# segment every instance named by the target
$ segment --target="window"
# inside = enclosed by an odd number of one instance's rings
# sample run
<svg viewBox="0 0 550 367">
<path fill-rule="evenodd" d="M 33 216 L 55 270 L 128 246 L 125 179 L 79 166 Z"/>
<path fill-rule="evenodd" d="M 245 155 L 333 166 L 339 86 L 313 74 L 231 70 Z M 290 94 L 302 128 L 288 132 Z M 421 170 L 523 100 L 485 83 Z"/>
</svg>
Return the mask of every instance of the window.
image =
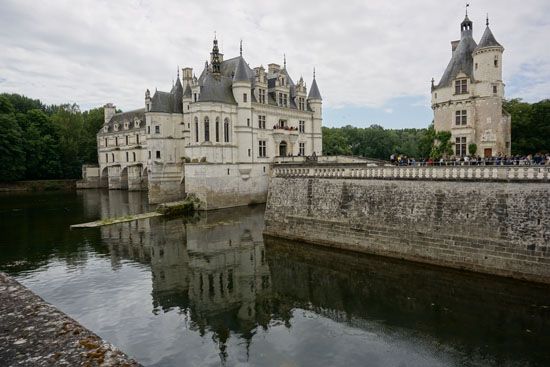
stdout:
<svg viewBox="0 0 550 367">
<path fill-rule="evenodd" d="M 282 106 L 283 104 L 283 94 L 281 93 L 279 93 L 279 106 Z"/>
<path fill-rule="evenodd" d="M 455 151 L 457 156 L 463 156 L 467 154 L 466 149 L 466 137 L 457 137 L 455 140 Z"/>
<path fill-rule="evenodd" d="M 204 119 L 204 140 L 206 141 L 210 141 L 210 134 L 209 123 L 209 119 L 210 118 L 206 117 Z"/>
<path fill-rule="evenodd" d="M 108 141 L 106 137 L 104 140 L 104 146 L 107 147 L 108 145 Z"/>
<path fill-rule="evenodd" d="M 115 137 L 115 145 L 118 146 L 118 137 Z"/>
<path fill-rule="evenodd" d="M 156 125 L 155 128 L 155 134 L 160 134 L 160 125 Z"/>
<path fill-rule="evenodd" d="M 266 116 L 264 115 L 259 115 L 258 118 L 258 127 L 261 129 L 265 129 L 266 127 Z"/>
<path fill-rule="evenodd" d="M 299 144 L 299 156 L 305 156 L 305 143 L 301 142 Z"/>
<path fill-rule="evenodd" d="M 157 150 L 156 153 L 156 158 L 159 159 L 161 158 L 161 152 Z"/>
<path fill-rule="evenodd" d="M 136 154 L 137 153 L 133 152 L 133 160 L 135 163 L 136 159 Z"/>
<path fill-rule="evenodd" d="M 266 141 L 264 140 L 260 140 L 259 143 L 259 157 L 266 157 Z"/>
<path fill-rule="evenodd" d="M 288 104 L 288 96 L 287 94 L 283 94 L 283 104 L 286 108 Z"/>
<path fill-rule="evenodd" d="M 198 142 L 199 140 L 199 130 L 198 119 L 199 118 L 195 117 L 195 141 Z"/>
<path fill-rule="evenodd" d="M 148 151 L 148 157 L 150 160 L 152 156 L 152 152 L 150 151 Z"/>
<path fill-rule="evenodd" d="M 461 79 L 455 81 L 455 94 L 467 94 L 468 92 L 467 83 L 467 79 Z"/>
<path fill-rule="evenodd" d="M 494 67 L 498 67 L 498 57 L 495 57 L 494 62 Z"/>
<path fill-rule="evenodd" d="M 251 150 L 249 147 L 248 151 L 248 155 L 250 158 L 251 154 Z"/>
<path fill-rule="evenodd" d="M 126 152 L 126 162 L 129 162 L 129 152 Z"/>
<path fill-rule="evenodd" d="M 112 162 L 114 162 L 114 153 L 111 154 Z"/>
<path fill-rule="evenodd" d="M 194 92 L 193 97 L 194 102 L 197 102 L 197 93 L 195 93 Z"/>
<path fill-rule="evenodd" d="M 497 92 L 498 90 L 496 85 L 493 85 L 492 89 L 493 87 L 493 94 L 497 94 Z"/>
<path fill-rule="evenodd" d="M 224 142 L 229 142 L 229 120 L 226 118 L 224 121 Z"/>
<path fill-rule="evenodd" d="M 455 125 L 459 126 L 463 125 L 462 126 L 467 124 L 467 111 L 465 110 L 457 110 L 459 111 L 455 111 Z"/>
<path fill-rule="evenodd" d="M 287 120 L 284 120 L 283 119 L 279 120 L 279 122 L 278 127 L 283 128 L 287 126 Z"/>
<path fill-rule="evenodd" d="M 250 118 L 247 118 L 247 126 L 250 127 Z"/>
<path fill-rule="evenodd" d="M 475 63 L 475 70 L 479 69 L 478 68 L 478 63 Z"/>
<path fill-rule="evenodd" d="M 243 102 L 246 103 L 247 101 L 247 93 L 243 93 Z"/>
<path fill-rule="evenodd" d="M 303 97 L 299 97 L 298 102 L 299 100 L 298 107 L 301 110 L 305 110 L 305 99 Z"/>
<path fill-rule="evenodd" d="M 266 93 L 265 89 L 259 89 L 259 103 L 265 104 L 266 103 L 265 101 Z"/>
<path fill-rule="evenodd" d="M 140 135 L 136 135 L 136 144 L 139 144 L 140 143 L 139 136 Z"/>
<path fill-rule="evenodd" d="M 301 120 L 299 122 L 299 132 L 301 133 L 305 133 L 305 121 Z"/>
<path fill-rule="evenodd" d="M 150 126 L 147 126 L 147 134 L 150 134 Z"/>
<path fill-rule="evenodd" d="M 108 156 L 108 154 L 105 154 L 105 160 L 108 164 L 109 161 Z"/>
<path fill-rule="evenodd" d="M 125 136 L 125 139 L 126 145 L 129 145 L 129 137 L 127 136 Z"/>
<path fill-rule="evenodd" d="M 215 128 L 215 141 L 218 142 L 219 142 L 219 123 L 220 125 L 219 117 L 216 117 Z"/>
</svg>

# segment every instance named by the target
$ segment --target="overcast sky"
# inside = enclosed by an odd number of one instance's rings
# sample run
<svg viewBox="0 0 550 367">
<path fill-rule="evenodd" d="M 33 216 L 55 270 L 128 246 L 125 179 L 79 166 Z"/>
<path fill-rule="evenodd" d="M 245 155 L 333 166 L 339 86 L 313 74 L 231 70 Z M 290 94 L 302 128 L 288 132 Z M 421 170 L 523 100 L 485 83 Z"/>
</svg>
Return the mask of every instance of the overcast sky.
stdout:
<svg viewBox="0 0 550 367">
<path fill-rule="evenodd" d="M 399 0 L 231 1 L 199 0 L 193 1 L 77 0 L 0 0 L 0 92 L 15 92 L 50 103 L 77 102 L 83 110 L 111 102 L 123 110 L 142 108 L 145 88 L 169 91 L 178 66 L 190 66 L 199 75 L 209 54 L 215 30 L 226 59 L 239 55 L 239 40 L 243 40 L 243 55 L 251 67 L 283 62 L 283 54 L 287 55 L 287 68 L 296 82 L 302 74 L 307 84 L 311 84 L 313 66 L 317 71 L 317 79 L 324 103 L 324 124 L 328 126 L 356 125 L 367 126 L 376 123 L 388 128 L 425 127 L 432 121 L 432 113 L 429 103 L 431 77 L 439 80 L 451 56 L 450 41 L 460 37 L 459 25 L 463 18 L 465 1 L 449 0 Z M 474 23 L 474 37 L 478 42 L 485 27 L 485 16 L 489 13 L 491 28 L 496 38 L 505 48 L 503 63 L 507 97 L 535 101 L 550 97 L 550 0 L 470 0 L 469 14 Z"/>
</svg>

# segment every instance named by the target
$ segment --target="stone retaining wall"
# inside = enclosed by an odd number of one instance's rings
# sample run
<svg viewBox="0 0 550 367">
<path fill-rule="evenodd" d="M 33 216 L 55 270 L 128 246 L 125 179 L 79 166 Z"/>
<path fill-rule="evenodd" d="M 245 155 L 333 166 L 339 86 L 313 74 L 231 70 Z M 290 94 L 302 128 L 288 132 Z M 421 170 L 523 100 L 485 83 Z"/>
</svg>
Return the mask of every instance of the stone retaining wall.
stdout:
<svg viewBox="0 0 550 367">
<path fill-rule="evenodd" d="M 497 174 L 485 182 L 481 180 L 407 179 L 393 180 L 350 176 L 356 167 L 342 167 L 339 175 L 326 176 L 322 168 L 282 168 L 274 168 L 274 176 L 271 180 L 266 211 L 266 233 L 272 235 L 357 251 L 388 256 L 541 282 L 550 283 L 550 186 L 546 182 L 547 178 L 534 179 L 532 183 L 510 182 L 498 182 L 498 177 L 508 177 L 511 171 L 497 169 Z M 392 177 L 399 168 L 381 168 Z M 305 174 L 293 174 L 291 170 L 310 170 Z M 378 169 L 360 168 L 364 172 L 374 172 Z M 471 171 L 464 170 L 464 175 L 468 177 Z M 492 173 L 494 168 L 487 168 Z"/>
<path fill-rule="evenodd" d="M 140 365 L 135 361 L 130 359 L 119 350 L 85 328 L 75 321 L 52 306 L 10 277 L 0 271 L 0 361 L 2 366 L 122 366 L 128 367 Z"/>
</svg>

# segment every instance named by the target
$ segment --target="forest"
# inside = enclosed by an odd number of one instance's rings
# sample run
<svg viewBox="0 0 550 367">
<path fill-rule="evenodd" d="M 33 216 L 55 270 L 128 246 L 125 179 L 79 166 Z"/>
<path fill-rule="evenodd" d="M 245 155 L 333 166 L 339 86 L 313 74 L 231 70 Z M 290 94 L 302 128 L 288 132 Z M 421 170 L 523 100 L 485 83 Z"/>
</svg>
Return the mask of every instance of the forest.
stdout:
<svg viewBox="0 0 550 367">
<path fill-rule="evenodd" d="M 34 180 L 43 179 L 78 179 L 81 175 L 81 165 L 87 163 L 97 163 L 96 135 L 104 121 L 103 108 L 96 108 L 82 112 L 77 104 L 45 105 L 41 101 L 16 94 L 5 94 L 0 94 L 0 181 Z M 385 129 L 377 124 L 366 128 L 357 128 L 349 125 L 341 128 L 323 127 L 323 155 L 353 155 L 388 160 L 391 154 L 400 154 L 419 159 L 428 157 L 437 158 L 451 150 L 450 133 L 444 132 L 436 133 L 431 125 L 424 129 Z M 550 99 L 531 104 L 516 98 L 505 102 L 504 107 L 512 116 L 512 155 L 533 154 L 539 152 L 546 153 L 550 151 Z M 434 140 L 445 143 L 434 147 Z"/>
</svg>

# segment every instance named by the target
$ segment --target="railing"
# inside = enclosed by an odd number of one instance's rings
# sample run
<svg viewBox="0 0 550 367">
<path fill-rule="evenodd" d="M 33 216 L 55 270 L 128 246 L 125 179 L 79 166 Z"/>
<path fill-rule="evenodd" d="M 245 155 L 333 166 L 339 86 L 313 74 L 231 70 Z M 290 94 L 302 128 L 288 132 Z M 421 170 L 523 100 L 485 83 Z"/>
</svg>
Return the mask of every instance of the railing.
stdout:
<svg viewBox="0 0 550 367">
<path fill-rule="evenodd" d="M 394 166 L 374 167 L 361 164 L 351 164 L 308 166 L 283 165 L 273 166 L 272 173 L 273 177 L 334 178 L 357 179 L 413 180 L 485 181 L 519 181 L 550 182 L 550 167 L 546 166 L 432 166 L 425 167 L 419 166 Z"/>
</svg>

